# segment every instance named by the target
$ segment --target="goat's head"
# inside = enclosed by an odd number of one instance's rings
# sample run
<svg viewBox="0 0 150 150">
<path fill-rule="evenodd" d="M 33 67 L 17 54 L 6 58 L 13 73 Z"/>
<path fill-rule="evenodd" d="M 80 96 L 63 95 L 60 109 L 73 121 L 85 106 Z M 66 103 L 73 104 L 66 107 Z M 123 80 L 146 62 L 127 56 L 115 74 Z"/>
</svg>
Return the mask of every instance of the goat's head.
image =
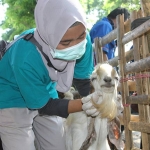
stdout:
<svg viewBox="0 0 150 150">
<path fill-rule="evenodd" d="M 98 64 L 95 68 L 95 69 L 92 74 L 91 77 L 91 82 L 96 92 L 97 91 L 102 90 L 100 91 L 107 93 L 114 92 L 114 89 L 115 91 L 118 85 L 118 81 L 119 77 L 116 71 L 111 65 L 107 64 Z"/>
<path fill-rule="evenodd" d="M 118 81 L 119 77 L 116 71 L 111 65 L 107 64 L 98 64 L 93 72 L 91 76 L 91 82 L 93 86 L 95 91 L 101 91 L 102 93 L 102 98 L 98 99 L 100 100 L 96 102 L 94 102 L 96 107 L 99 109 L 102 118 L 107 118 L 112 119 L 116 116 L 117 112 L 117 107 L 116 103 L 117 97 L 117 91 Z"/>
</svg>

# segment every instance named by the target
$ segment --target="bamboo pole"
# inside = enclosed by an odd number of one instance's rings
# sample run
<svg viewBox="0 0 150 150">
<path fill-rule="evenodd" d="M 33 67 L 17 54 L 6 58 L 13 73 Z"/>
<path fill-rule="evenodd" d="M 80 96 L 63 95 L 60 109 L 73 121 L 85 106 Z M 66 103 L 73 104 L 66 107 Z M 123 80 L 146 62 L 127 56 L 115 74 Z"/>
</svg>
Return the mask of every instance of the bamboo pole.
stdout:
<svg viewBox="0 0 150 150">
<path fill-rule="evenodd" d="M 142 61 L 140 59 L 140 55 L 139 46 L 140 48 L 139 41 L 140 41 L 139 37 L 140 36 L 142 35 L 140 34 L 144 34 L 140 32 L 139 36 L 136 35 L 134 34 L 135 30 L 137 32 L 140 30 L 137 30 L 138 28 L 143 29 L 143 28 L 144 27 L 140 26 L 138 27 L 132 31 L 132 35 L 133 34 L 135 38 L 133 40 L 133 46 L 135 50 L 133 54 L 134 56 L 134 62 L 130 64 L 129 68 L 130 67 L 132 68 L 129 69 L 133 68 L 131 66 L 133 66 L 137 61 L 137 63 L 136 66 L 138 68 L 138 70 L 137 68 L 138 72 L 142 71 L 143 70 L 139 69 L 141 67 L 141 65 L 139 66 L 137 66 L 138 65 L 139 65 L 138 62 L 138 61 Z M 138 95 L 141 95 L 142 93 L 141 86 L 142 88 L 142 80 L 140 79 L 136 79 L 136 83 L 137 87 L 136 85 Z M 139 116 L 140 120 L 141 121 L 142 121 L 144 117 L 143 107 L 142 105 L 138 105 L 138 107 L 140 118 Z M 132 19 L 134 19 L 130 21 L 132 21 L 136 19 L 137 19 L 137 11 L 135 14 L 135 11 L 132 15 Z M 132 69 L 132 72 L 136 72 L 136 74 L 134 75 L 140 75 L 138 74 L 137 74 L 136 69 Z M 127 72 L 129 73 L 126 69 L 126 74 Z"/>
<path fill-rule="evenodd" d="M 99 59 L 99 63 L 103 63 L 104 61 L 104 57 L 103 59 L 104 54 L 103 56 L 103 51 L 101 43 L 102 38 L 97 38 L 99 39 L 98 44 L 99 51 L 98 55 Z"/>
<path fill-rule="evenodd" d="M 141 4 L 141 8 L 143 13 L 143 16 L 150 16 L 150 0 L 140 0 Z"/>
<path fill-rule="evenodd" d="M 124 32 L 126 33 L 130 31 L 131 29 L 131 20 L 129 18 L 124 24 Z"/>
<path fill-rule="evenodd" d="M 150 69 L 150 57 L 149 57 L 135 61 L 130 64 L 126 64 L 125 68 L 125 72 L 126 74 L 136 72 L 138 73 L 143 71 L 148 70 Z"/>
<path fill-rule="evenodd" d="M 130 121 L 139 122 L 139 115 L 132 115 L 131 113 L 131 116 Z"/>
<path fill-rule="evenodd" d="M 150 133 L 150 129 L 149 131 L 150 127 L 150 124 L 145 122 L 132 122 L 132 120 L 129 124 L 129 126 L 128 126 L 130 130 L 138 131 L 143 133 L 147 133 L 145 134 Z M 148 145 L 148 144 L 149 143 L 145 144 Z"/>
<path fill-rule="evenodd" d="M 117 38 L 117 29 L 112 30 L 109 34 L 108 34 L 103 37 L 102 38 L 100 42 L 100 45 L 104 46 L 106 44 L 111 42 L 112 41 Z"/>
<path fill-rule="evenodd" d="M 142 0 L 139 2 L 141 2 L 142 16 L 145 17 L 150 16 L 150 1 L 148 0 Z M 150 42 L 149 44 L 150 38 L 150 34 L 148 34 L 146 38 L 148 42 L 147 41 L 147 45 L 149 48 L 149 53 L 150 51 Z"/>
<path fill-rule="evenodd" d="M 127 84 L 129 88 L 129 91 L 135 92 L 136 90 L 136 85 L 135 80 L 129 80 L 128 79 Z"/>
<path fill-rule="evenodd" d="M 127 83 L 128 89 L 131 93 L 132 92 L 136 91 L 136 85 L 135 81 L 131 80 L 128 80 Z M 121 84 L 119 84 L 117 88 L 118 91 L 121 91 Z"/>
<path fill-rule="evenodd" d="M 150 20 L 147 21 L 138 27 L 133 30 L 133 31 L 126 34 L 122 40 L 122 43 L 125 44 L 133 40 L 134 39 L 139 37 L 142 36 L 142 35 L 150 30 Z"/>
<path fill-rule="evenodd" d="M 123 15 L 118 15 L 117 18 L 117 35 L 118 51 L 118 55 L 119 57 L 118 62 L 119 60 L 120 76 L 121 78 L 125 78 L 126 76 L 124 71 L 124 67 L 126 62 L 125 58 L 124 45 L 122 43 L 122 39 L 124 35 L 124 22 Z M 123 112 L 125 128 L 125 141 L 126 139 L 125 148 L 127 150 L 131 150 L 131 149 L 133 146 L 132 132 L 127 128 L 125 127 L 127 127 L 130 120 L 130 109 L 129 107 L 125 107 Z M 128 92 L 127 83 L 125 82 L 124 81 L 121 85 L 121 92 L 123 103 L 124 104 L 126 104 L 126 96 L 128 96 Z"/>
<path fill-rule="evenodd" d="M 139 122 L 139 115 L 132 115 L 131 113 L 130 120 L 130 121 L 137 122 Z M 124 120 L 122 116 L 121 115 L 119 116 L 118 117 L 120 121 L 121 125 L 124 125 Z M 127 125 L 127 127 L 128 127 L 128 126 Z"/>
<path fill-rule="evenodd" d="M 100 42 L 100 45 L 103 46 L 108 43 L 109 43 L 117 38 L 117 29 L 115 29 L 108 34 L 103 37 Z M 122 24 L 124 24 L 125 32 L 126 33 L 130 31 L 131 27 L 130 28 L 131 23 L 130 19 L 124 23 Z"/>
<path fill-rule="evenodd" d="M 133 47 L 132 49 L 126 52 L 125 53 L 126 61 L 128 62 L 132 60 L 133 60 L 133 49 L 134 51 Z M 114 67 L 118 66 L 118 56 L 117 56 L 113 58 L 108 60 L 109 61 L 105 61 Z"/>
<path fill-rule="evenodd" d="M 139 95 L 137 96 L 127 96 L 127 103 L 130 104 L 146 104 L 144 105 L 149 104 L 150 104 L 150 95 Z"/>
<path fill-rule="evenodd" d="M 145 56 L 149 53 L 148 46 L 150 50 L 150 44 L 149 41 L 150 37 L 150 33 L 147 35 L 143 36 L 142 46 L 143 46 L 142 52 L 143 54 L 143 58 L 147 57 Z M 141 3 L 141 7 L 143 16 L 146 17 L 150 15 L 150 0 L 142 0 L 140 1 Z M 142 133 L 142 140 L 143 150 L 145 150 L 150 149 L 150 143 L 148 142 L 150 138 L 150 134 L 146 134 L 149 132 L 145 133 Z M 150 114 L 149 105 L 144 105 L 144 113 L 145 111 L 144 117 L 144 121 L 148 123 L 150 123 Z M 145 79 L 143 79 L 143 83 L 144 87 L 143 89 L 143 93 L 148 94 L 149 92 L 149 78 Z M 147 72 L 146 72 L 144 73 L 149 73 Z M 148 43 L 147 41 L 148 39 Z"/>
<path fill-rule="evenodd" d="M 101 38 L 99 37 L 98 37 L 94 39 L 94 46 L 95 46 L 94 50 L 95 54 L 96 64 L 101 63 L 103 63 L 104 62 L 103 53 L 102 47 L 100 43 L 101 42 Z"/>
<path fill-rule="evenodd" d="M 96 65 L 99 61 L 98 52 L 100 51 L 99 48 L 98 37 L 94 39 L 94 52 L 96 63 Z"/>
</svg>

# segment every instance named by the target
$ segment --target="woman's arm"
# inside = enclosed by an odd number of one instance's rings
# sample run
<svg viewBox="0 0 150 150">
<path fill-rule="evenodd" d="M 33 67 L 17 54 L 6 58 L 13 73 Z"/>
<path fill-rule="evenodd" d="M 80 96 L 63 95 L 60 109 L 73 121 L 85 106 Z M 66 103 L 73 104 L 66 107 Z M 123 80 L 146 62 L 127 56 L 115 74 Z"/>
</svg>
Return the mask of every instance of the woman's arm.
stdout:
<svg viewBox="0 0 150 150">
<path fill-rule="evenodd" d="M 81 99 L 76 99 L 78 100 L 70 100 L 68 106 L 68 113 L 70 114 L 71 113 L 78 112 L 82 111 L 82 104 Z"/>
<path fill-rule="evenodd" d="M 96 102 L 100 95 L 100 93 L 99 92 L 95 92 L 81 99 L 72 100 L 62 99 L 50 99 L 46 105 L 40 109 L 37 111 L 39 111 L 39 115 L 47 115 L 51 116 L 54 115 L 59 116 L 65 118 L 67 118 L 70 113 L 72 113 L 79 112 L 83 110 L 86 114 L 93 117 L 98 115 L 99 113 L 99 112 L 94 106 L 92 102 L 92 100 Z"/>
<path fill-rule="evenodd" d="M 40 115 L 48 115 L 52 116 L 53 115 L 59 116 L 65 118 L 67 118 L 70 113 L 73 113 L 77 112 L 82 111 L 82 104 L 81 99 L 74 100 L 60 99 L 50 99 L 46 105 L 38 110 Z"/>
</svg>

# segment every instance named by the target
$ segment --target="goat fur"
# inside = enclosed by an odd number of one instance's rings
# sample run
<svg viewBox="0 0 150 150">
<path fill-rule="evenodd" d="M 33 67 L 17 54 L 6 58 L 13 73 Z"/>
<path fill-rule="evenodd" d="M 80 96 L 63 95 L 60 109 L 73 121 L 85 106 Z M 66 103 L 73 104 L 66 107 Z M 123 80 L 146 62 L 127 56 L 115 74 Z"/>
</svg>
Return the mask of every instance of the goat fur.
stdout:
<svg viewBox="0 0 150 150">
<path fill-rule="evenodd" d="M 95 68 L 92 74 L 90 79 L 95 91 L 101 91 L 101 95 L 98 100 L 99 101 L 92 101 L 95 107 L 100 111 L 100 115 L 95 118 L 94 129 L 95 127 L 96 135 L 96 140 L 92 143 L 88 149 L 89 150 L 110 150 L 110 148 L 107 140 L 108 130 L 108 122 L 116 117 L 118 112 L 117 111 L 121 104 L 121 102 L 117 102 L 117 89 L 119 76 L 118 75 L 114 68 L 108 64 L 98 64 Z M 88 116 L 83 112 L 76 112 L 78 113 L 73 113 L 69 115 L 65 123 L 66 137 L 66 144 L 67 150 L 79 150 L 86 138 L 88 134 L 88 127 L 92 118 Z"/>
</svg>

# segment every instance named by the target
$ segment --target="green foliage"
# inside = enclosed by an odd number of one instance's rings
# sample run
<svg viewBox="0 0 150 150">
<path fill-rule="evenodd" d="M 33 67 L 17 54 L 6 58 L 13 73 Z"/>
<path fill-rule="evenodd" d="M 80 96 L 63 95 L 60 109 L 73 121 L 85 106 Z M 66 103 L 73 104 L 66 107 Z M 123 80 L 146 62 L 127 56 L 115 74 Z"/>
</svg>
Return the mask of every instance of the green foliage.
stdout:
<svg viewBox="0 0 150 150">
<path fill-rule="evenodd" d="M 123 7 L 128 9 L 129 11 L 134 10 L 138 10 L 140 8 L 140 4 L 139 0 L 114 0 L 116 1 L 109 0 L 105 0 L 105 2 L 103 8 L 107 13 L 107 14 L 111 12 L 110 11 L 118 7 Z"/>
<path fill-rule="evenodd" d="M 89 12 L 96 10 L 94 9 L 99 10 L 99 7 L 100 9 L 103 4 L 103 0 L 80 0 L 81 3 L 87 14 L 91 13 Z"/>
<path fill-rule="evenodd" d="M 140 0 L 114 0 L 116 1 L 112 0 L 80 0 L 81 3 L 87 15 L 88 13 L 88 15 L 93 11 L 97 11 L 98 17 L 100 19 L 105 16 L 109 14 L 112 10 L 118 7 L 124 7 L 128 9 L 129 11 L 134 10 L 138 10 L 140 7 Z"/>
<path fill-rule="evenodd" d="M 11 30 L 5 34 L 7 34 L 7 36 L 2 35 L 4 36 L 1 37 L 7 37 L 9 36 L 8 40 L 12 40 L 14 36 L 14 35 L 19 34 L 23 31 L 30 28 L 34 28 L 35 27 L 34 16 L 34 9 L 36 2 L 35 0 L 3 0 L 1 1 L 5 4 L 8 4 L 8 7 L 6 13 L 6 18 L 2 23 L 1 25 L 3 29 L 5 29 L 10 28 Z"/>
<path fill-rule="evenodd" d="M 140 0 L 114 0 L 116 1 L 112 0 L 80 0 L 81 3 L 87 15 L 87 23 L 89 24 L 93 24 L 104 17 L 105 16 L 106 16 L 114 9 L 118 7 L 122 7 L 126 8 L 130 11 L 134 10 L 138 10 L 140 7 Z"/>
<path fill-rule="evenodd" d="M 2 37 L 6 40 L 12 40 L 14 36 L 14 35 L 19 34 L 23 31 L 30 28 L 34 28 L 35 27 L 34 16 L 34 9 L 36 2 L 36 0 L 0 0 L 0 3 L 4 4 L 8 4 L 8 7 L 6 13 L 6 17 L 4 21 L 2 22 L 1 27 L 4 29 L 9 29 Z M 140 5 L 140 0 L 95 0 L 80 0 L 81 3 L 87 15 L 87 22 L 91 24 L 93 24 L 98 20 L 107 15 L 110 11 L 119 6 L 127 8 L 130 10 L 135 10 L 139 9 Z"/>
</svg>

